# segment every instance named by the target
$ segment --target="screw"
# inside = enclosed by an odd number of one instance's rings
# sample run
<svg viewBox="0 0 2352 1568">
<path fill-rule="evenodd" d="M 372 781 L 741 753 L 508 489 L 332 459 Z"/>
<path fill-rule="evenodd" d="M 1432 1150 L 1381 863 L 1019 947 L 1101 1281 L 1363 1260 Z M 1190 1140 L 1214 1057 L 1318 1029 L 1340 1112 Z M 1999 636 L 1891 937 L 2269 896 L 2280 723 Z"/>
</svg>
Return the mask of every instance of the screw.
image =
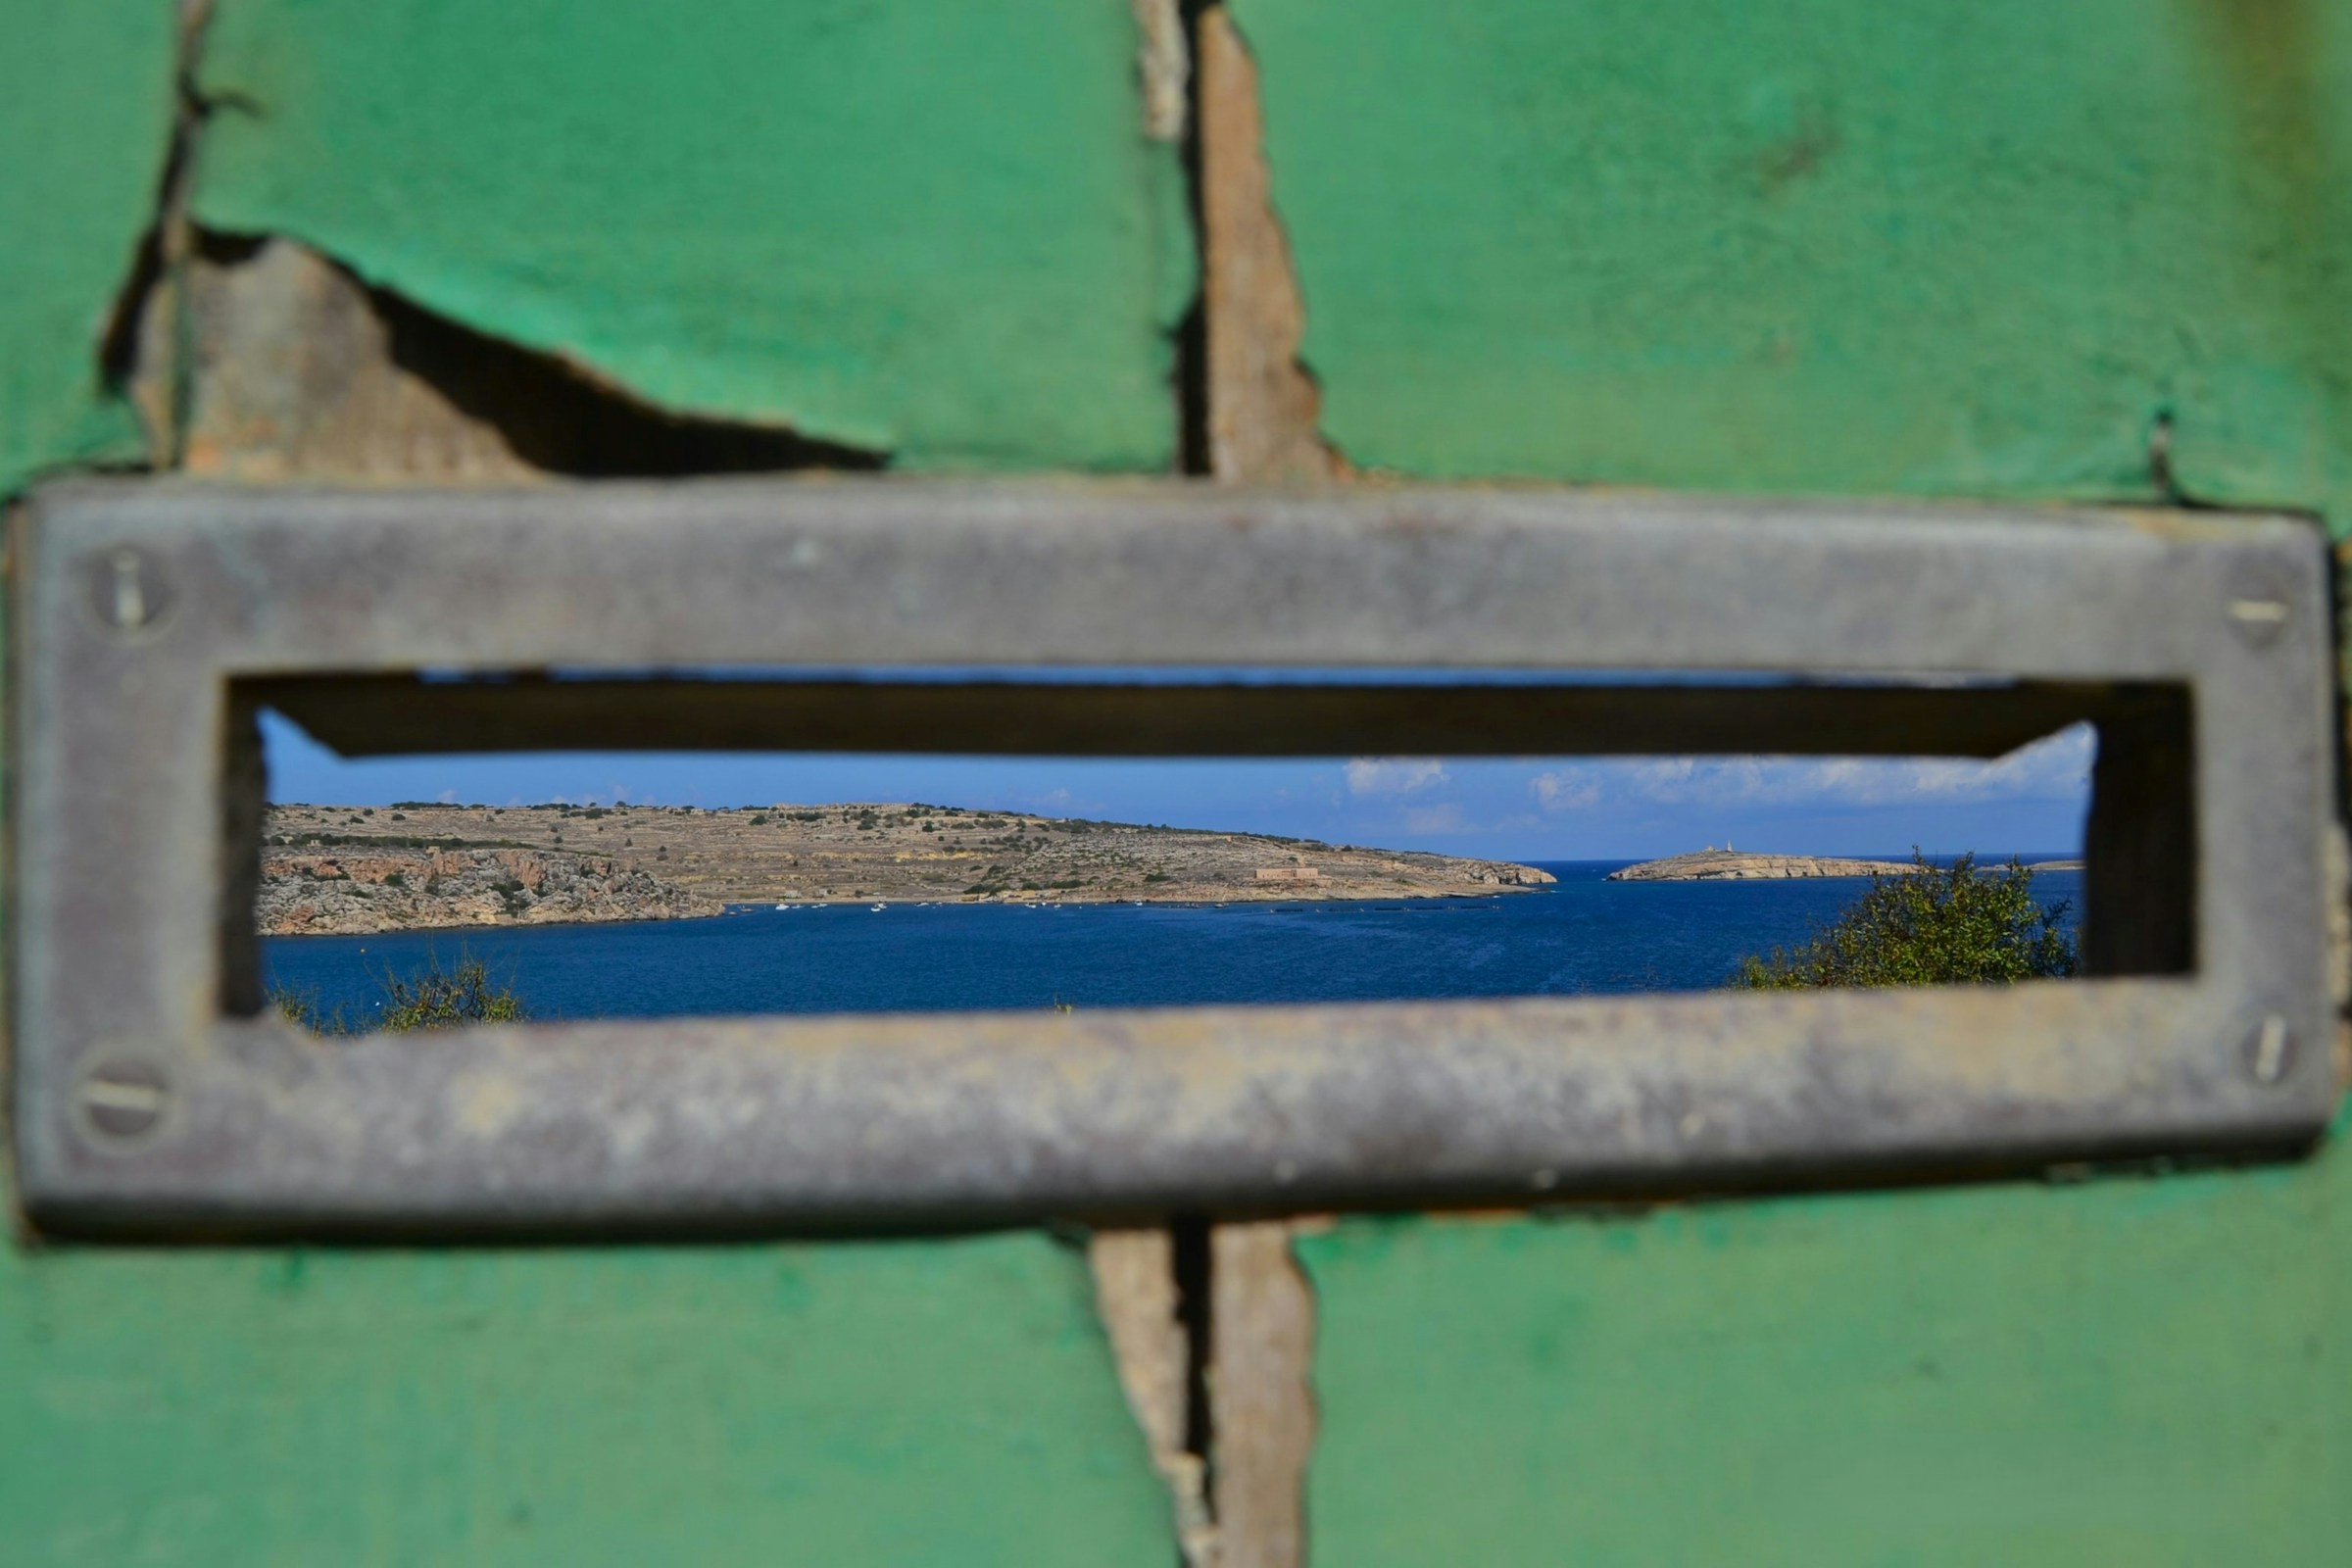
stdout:
<svg viewBox="0 0 2352 1568">
<path fill-rule="evenodd" d="M 117 1060 L 97 1064 L 83 1078 L 77 1091 L 76 1104 L 84 1131 L 95 1143 L 119 1145 L 136 1144 L 153 1134 L 160 1125 L 170 1101 L 169 1085 L 163 1073 L 151 1064 L 133 1060 Z"/>
<path fill-rule="evenodd" d="M 2261 648 L 2277 640 L 2293 617 L 2292 590 L 2262 569 L 2244 571 L 2232 585 L 2225 610 L 2232 629 L 2251 647 Z"/>
<path fill-rule="evenodd" d="M 2289 618 L 2289 606 L 2282 600 L 2260 598 L 2240 598 L 2231 600 L 2228 613 L 2244 639 L 2258 646 L 2274 640 Z"/>
<path fill-rule="evenodd" d="M 2273 1012 L 2265 1016 L 2247 1038 L 2243 1049 L 2248 1071 L 2257 1083 L 2267 1086 L 2278 1084 L 2293 1066 L 2296 1054 L 2294 1037 L 2285 1017 Z"/>
<path fill-rule="evenodd" d="M 168 586 L 154 563 L 138 549 L 120 547 L 108 552 L 98 561 L 91 586 L 93 607 L 102 624 L 127 636 L 150 629 L 165 616 L 171 598 Z"/>
</svg>

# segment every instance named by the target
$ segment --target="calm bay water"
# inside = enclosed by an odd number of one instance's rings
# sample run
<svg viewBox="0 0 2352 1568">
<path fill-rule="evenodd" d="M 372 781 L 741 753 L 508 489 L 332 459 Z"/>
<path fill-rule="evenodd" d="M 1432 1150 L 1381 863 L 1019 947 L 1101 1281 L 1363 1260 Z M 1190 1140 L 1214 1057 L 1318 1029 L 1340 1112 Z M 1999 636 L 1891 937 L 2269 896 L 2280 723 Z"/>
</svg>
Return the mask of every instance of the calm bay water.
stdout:
<svg viewBox="0 0 2352 1568">
<path fill-rule="evenodd" d="M 380 998 L 380 977 L 470 954 L 518 989 L 536 1018 L 927 1009 L 1357 1001 L 1701 990 L 1721 985 L 1743 956 L 1802 941 L 1868 887 L 1862 879 L 1716 883 L 1606 883 L 1605 874 L 1627 862 L 1542 862 L 1559 882 L 1533 892 L 1456 900 L 1222 906 L 841 906 L 745 909 L 712 919 L 267 940 L 263 947 L 267 980 L 361 1017 Z M 2034 886 L 2045 902 L 2082 901 L 2080 872 L 2037 872 Z"/>
</svg>

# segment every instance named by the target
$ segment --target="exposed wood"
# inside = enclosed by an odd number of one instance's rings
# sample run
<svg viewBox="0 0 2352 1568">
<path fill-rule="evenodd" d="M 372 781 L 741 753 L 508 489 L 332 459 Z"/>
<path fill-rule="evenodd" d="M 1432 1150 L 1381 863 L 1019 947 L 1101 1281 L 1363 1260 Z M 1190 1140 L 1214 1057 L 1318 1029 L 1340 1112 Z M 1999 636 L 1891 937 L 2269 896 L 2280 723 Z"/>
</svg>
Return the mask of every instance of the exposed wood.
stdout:
<svg viewBox="0 0 2352 1568">
<path fill-rule="evenodd" d="M 1213 1416 L 1212 1494 L 1224 1552 L 1222 1568 L 1294 1568 L 1304 1562 L 1303 1486 L 1316 1421 L 1310 1379 L 1315 1326 L 1312 1294 L 1292 1253 L 1293 1221 L 1217 1225 L 1212 1236 L 1212 1347 L 1209 1376 Z"/>
<path fill-rule="evenodd" d="M 1147 1438 L 1153 1463 L 1169 1490 L 1185 1568 L 1215 1568 L 1220 1561 L 1217 1531 L 1206 1504 L 1204 1464 L 1186 1445 L 1190 1347 L 1179 1316 L 1171 1232 L 1163 1227 L 1101 1228 L 1092 1235 L 1089 1250 L 1099 1311 L 1113 1350 L 1122 1391 Z"/>
<path fill-rule="evenodd" d="M 1335 478 L 1344 467 L 1317 434 L 1320 393 L 1299 363 L 1303 309 L 1286 237 L 1272 209 L 1255 65 L 1224 9 L 1212 6 L 1200 18 L 1198 42 L 1200 185 L 1206 327 L 1208 446 L 1212 472 L 1220 479 L 1255 482 L 1298 482 Z"/>
<path fill-rule="evenodd" d="M 1304 310 L 1288 242 L 1273 207 L 1255 63 L 1222 5 L 1202 12 L 1196 38 L 1208 459 L 1216 479 L 1250 484 L 1313 483 L 1346 477 L 1346 466 L 1318 435 L 1320 392 L 1300 362 Z M 1315 1310 L 1292 1252 L 1290 1221 L 1216 1225 L 1211 1231 L 1210 1491 L 1226 1568 L 1298 1568 L 1304 1561 L 1303 1492 L 1315 1422 L 1310 1384 Z"/>
<path fill-rule="evenodd" d="M 188 265 L 185 288 L 191 343 L 183 466 L 190 473 L 254 481 L 300 478 L 473 483 L 529 479 L 539 471 L 517 456 L 497 426 L 469 415 L 397 357 L 389 323 L 359 280 L 313 251 L 284 239 L 269 239 L 243 257 L 197 256 Z"/>
</svg>

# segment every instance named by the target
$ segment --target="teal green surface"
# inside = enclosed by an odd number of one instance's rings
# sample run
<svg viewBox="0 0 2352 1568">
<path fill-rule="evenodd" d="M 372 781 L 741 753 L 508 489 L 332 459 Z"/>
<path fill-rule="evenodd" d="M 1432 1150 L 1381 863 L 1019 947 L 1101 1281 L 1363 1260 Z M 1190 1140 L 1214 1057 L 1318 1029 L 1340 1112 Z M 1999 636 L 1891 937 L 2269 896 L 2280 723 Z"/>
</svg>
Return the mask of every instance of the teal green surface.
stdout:
<svg viewBox="0 0 2352 1568">
<path fill-rule="evenodd" d="M 1358 1222 L 1301 1244 L 1320 1312 L 1314 1381 L 1321 1424 L 1307 1496 L 1314 1561 L 1362 1568 L 1393 1564 L 1789 1565 L 2201 1568 L 2340 1564 L 2352 1536 L 2352 1164 L 2339 1145 L 2311 1164 L 2248 1173 L 1819 1198 L 1674 1209 L 1614 1219 Z"/>
<path fill-rule="evenodd" d="M 2347 508 L 2347 30 L 2343 7 L 2288 0 L 1861 5 L 1858 0 L 1707 0 L 1673 10 L 1595 0 L 1234 0 L 1264 73 L 1275 197 L 1298 257 L 1328 431 L 1357 463 L 1418 474 L 1548 476 L 1694 488 L 2034 496 L 2150 496 L 2149 431 L 2169 411 L 2179 481 L 2200 498 Z M 2339 1146 L 2312 1163 L 2258 1172 L 1786 1200 L 1598 1219 L 1355 1222 L 1302 1246 L 1320 1310 L 1309 1536 L 1319 1564 L 2335 1564 L 2352 1539 L 2350 1168 Z M 219 103 L 201 152 L 200 214 L 220 227 L 292 233 L 456 320 L 560 354 L 662 407 L 782 422 L 927 466 L 1159 467 L 1174 432 L 1165 331 L 1191 286 L 1175 154 L 1141 139 L 1127 9 L 1113 3 L 610 6 L 313 3 L 220 0 L 202 85 Z M 0 1250 L 0 1554 L 12 1563 L 1168 1562 L 1171 1537 L 1073 1251 L 1027 1234 L 956 1242 L 504 1250 Z M 0 2 L 0 491 L 41 466 L 138 453 L 133 424 L 96 378 L 95 341 L 149 213 L 170 128 L 170 4 Z"/>
<path fill-rule="evenodd" d="M 210 226 L 291 235 L 325 250 L 364 276 L 475 329 L 559 355 L 662 409 L 779 424 L 891 455 L 902 466 L 1163 469 L 1176 435 L 1168 330 L 1192 293 L 1192 249 L 1177 149 L 1144 137 L 1133 18 L 1116 0 L 809 0 L 782 6 L 767 0 L 607 0 L 587 12 L 565 0 L 385 0 L 364 5 L 219 0 L 203 52 L 200 88 L 216 108 L 201 142 L 194 211 Z"/>
<path fill-rule="evenodd" d="M 745 1562 L 1077 1565 L 1169 1560 L 1167 1508 L 1118 1387 L 1081 1252 L 1035 1234 L 954 1241 L 725 1248 L 371 1250 L 0 1249 L 0 1560 L 38 1565 Z M 1073 69 L 1128 44 L 1123 11 L 1102 27 L 1066 5 L 1025 35 L 1004 21 L 967 55 L 905 53 L 910 35 L 853 7 L 800 7 L 807 37 L 755 16 L 639 12 L 591 28 L 540 9 L 253 7 L 227 0 L 219 41 L 253 74 L 213 90 L 271 95 L 270 129 L 303 145 L 298 171 L 228 134 L 211 190 L 300 202 L 304 172 L 390 226 L 358 231 L 388 246 L 387 281 L 492 274 L 483 308 L 642 360 L 650 392 L 734 412 L 825 408 L 838 435 L 1032 461 L 1147 463 L 1166 444 L 1155 319 L 1176 281 L 1152 188 L 1166 155 L 1141 146 L 1124 57 L 1102 82 Z M 98 337 L 151 210 L 172 125 L 172 5 L 0 6 L 0 491 L 40 467 L 140 454 L 134 423 L 97 382 Z M 459 160 L 447 181 L 501 212 L 419 198 L 384 164 Z M 494 173 L 499 148 L 575 206 L 535 208 Z M 534 84 L 573 104 L 536 143 L 527 130 Z M 1032 331 L 1041 342 L 998 376 L 982 361 Z M 828 160 L 855 153 L 870 189 L 825 174 Z M 427 122 L 368 120 L 390 98 L 416 106 Z M 885 168 L 858 149 L 905 130 L 905 138 Z M 714 96 L 696 105 L 678 73 L 699 74 Z M 784 367 L 761 392 L 757 364 L 774 352 Z M 790 111 L 833 93 L 833 119 Z M 779 352 L 797 322 L 814 350 Z M 831 25 L 857 47 L 817 48 Z M 958 111 L 977 123 L 942 140 Z"/>
<path fill-rule="evenodd" d="M 1527 476 L 1722 490 L 2058 497 L 2150 497 L 2150 430 L 2170 411 L 2179 484 L 2203 499 L 2331 508 L 2352 496 L 2352 316 L 2342 305 L 2352 255 L 2352 9 L 2333 0 L 1700 0 L 1664 9 L 1642 0 L 1232 0 L 1261 71 L 1274 201 L 1295 252 L 1307 316 L 1303 356 L 1323 386 L 1323 429 L 1355 464 L 1426 476 Z"/>
<path fill-rule="evenodd" d="M 0 1555 L 15 1568 L 54 1564 L 557 1564 L 742 1563 L 1004 1565 L 1162 1564 L 1173 1558 L 1166 1509 L 1096 1324 L 1084 1253 L 1033 1234 L 961 1241 L 713 1248 L 438 1251 L 0 1251 Z"/>
<path fill-rule="evenodd" d="M 0 498 L 10 495 L 41 469 L 81 463 L 137 461 L 146 455 L 143 435 L 128 403 L 101 382 L 99 347 L 118 295 L 131 271 L 136 246 L 152 219 L 172 131 L 176 40 L 172 0 L 0 0 Z"/>
</svg>

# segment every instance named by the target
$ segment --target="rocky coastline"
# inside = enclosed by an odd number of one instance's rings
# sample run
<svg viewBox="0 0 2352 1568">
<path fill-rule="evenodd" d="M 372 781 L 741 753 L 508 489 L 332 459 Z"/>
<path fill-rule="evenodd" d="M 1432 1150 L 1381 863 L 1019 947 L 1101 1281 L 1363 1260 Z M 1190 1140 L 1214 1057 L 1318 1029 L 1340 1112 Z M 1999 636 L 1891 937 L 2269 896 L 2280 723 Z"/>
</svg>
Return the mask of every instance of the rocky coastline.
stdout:
<svg viewBox="0 0 2352 1568">
<path fill-rule="evenodd" d="M 1627 882 L 1659 881 L 1769 880 L 1815 878 L 1841 878 L 1915 873 L 1923 868 L 1916 863 L 1853 858 L 1746 853 L 1712 848 L 1630 865 L 1610 873 L 1605 880 Z"/>
<path fill-rule="evenodd" d="M 412 803 L 390 808 L 291 805 L 270 808 L 265 821 L 257 929 L 269 936 L 700 917 L 743 904 L 948 903 L 1221 903 L 1457 897 L 1528 890 L 1554 880 L 1536 866 L 1281 838 L 911 804 L 853 803 L 716 810 L 659 807 L 480 807 Z"/>
<path fill-rule="evenodd" d="M 576 923 L 697 917 L 722 913 L 724 903 L 601 857 L 522 849 L 389 849 L 334 852 L 265 850 L 256 927 L 263 935 L 364 934 L 392 930 L 524 924 Z"/>
</svg>

